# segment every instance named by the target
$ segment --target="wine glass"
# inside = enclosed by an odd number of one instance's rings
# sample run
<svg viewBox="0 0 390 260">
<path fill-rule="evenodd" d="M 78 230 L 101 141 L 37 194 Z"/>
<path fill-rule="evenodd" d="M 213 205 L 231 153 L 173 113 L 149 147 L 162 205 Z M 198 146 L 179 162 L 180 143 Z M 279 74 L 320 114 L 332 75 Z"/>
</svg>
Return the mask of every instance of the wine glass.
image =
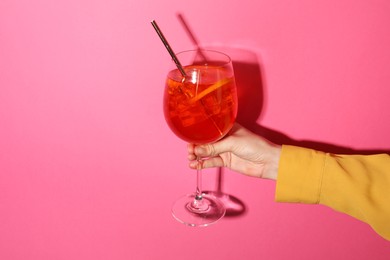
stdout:
<svg viewBox="0 0 390 260">
<path fill-rule="evenodd" d="M 183 67 L 173 68 L 167 75 L 164 97 L 164 113 L 167 124 L 178 137 L 187 142 L 199 145 L 215 142 L 225 136 L 232 127 L 237 115 L 237 93 L 231 58 L 227 55 L 214 50 L 194 50 L 181 52 L 175 55 Z M 197 184 L 195 192 L 184 196 L 175 202 L 172 209 L 173 216 L 179 221 L 190 226 L 206 226 L 215 222 L 224 216 L 225 210 L 223 203 L 213 196 L 202 192 L 202 174 L 199 166 L 197 170 Z M 202 162 L 201 158 L 197 158 L 200 166 Z"/>
</svg>

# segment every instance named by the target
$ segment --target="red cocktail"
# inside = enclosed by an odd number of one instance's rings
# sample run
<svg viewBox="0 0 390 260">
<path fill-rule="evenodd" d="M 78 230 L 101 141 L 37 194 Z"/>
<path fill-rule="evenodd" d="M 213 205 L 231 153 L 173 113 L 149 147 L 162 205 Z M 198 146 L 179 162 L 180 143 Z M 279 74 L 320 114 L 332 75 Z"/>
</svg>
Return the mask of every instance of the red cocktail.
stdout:
<svg viewBox="0 0 390 260">
<path fill-rule="evenodd" d="M 166 83 L 164 97 L 164 113 L 166 121 L 173 132 L 180 138 L 187 142 L 198 144 L 202 144 L 214 142 L 220 139 L 229 132 L 236 118 L 237 112 L 237 93 L 231 59 L 227 55 L 215 51 L 197 50 L 178 53 L 177 57 L 183 67 L 184 73 L 178 69 L 174 69 L 168 73 Z M 205 226 L 215 222 L 223 216 L 225 212 L 224 205 L 211 195 L 202 193 L 201 186 L 201 172 L 198 168 L 197 179 L 197 188 L 195 193 L 184 196 L 176 202 L 172 210 L 174 217 L 182 223 L 192 226 Z"/>
</svg>

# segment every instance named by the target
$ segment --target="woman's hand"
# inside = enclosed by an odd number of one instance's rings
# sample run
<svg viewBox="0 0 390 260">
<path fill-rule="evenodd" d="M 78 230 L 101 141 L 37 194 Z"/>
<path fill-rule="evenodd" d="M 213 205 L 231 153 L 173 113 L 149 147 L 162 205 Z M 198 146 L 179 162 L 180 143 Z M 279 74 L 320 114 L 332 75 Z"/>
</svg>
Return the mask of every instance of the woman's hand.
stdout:
<svg viewBox="0 0 390 260">
<path fill-rule="evenodd" d="M 236 123 L 229 134 L 221 140 L 210 144 L 200 145 L 188 144 L 188 159 L 190 160 L 189 167 L 195 169 L 198 167 L 204 168 L 219 167 L 226 167 L 234 171 L 250 176 L 275 180 L 277 179 L 278 166 L 281 150 L 281 146 L 272 143 L 262 137 L 255 134 Z M 202 159 L 200 165 L 197 160 L 198 157 Z"/>
</svg>

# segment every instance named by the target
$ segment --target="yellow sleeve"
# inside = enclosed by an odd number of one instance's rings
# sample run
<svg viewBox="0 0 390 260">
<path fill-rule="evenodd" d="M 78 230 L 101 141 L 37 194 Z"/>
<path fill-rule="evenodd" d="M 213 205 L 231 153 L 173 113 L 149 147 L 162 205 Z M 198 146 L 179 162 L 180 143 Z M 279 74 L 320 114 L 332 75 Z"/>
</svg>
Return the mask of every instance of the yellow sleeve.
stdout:
<svg viewBox="0 0 390 260">
<path fill-rule="evenodd" d="M 320 152 L 310 149 L 292 146 L 283 146 L 279 164 L 279 166 L 276 189 L 276 201 L 281 202 L 290 202 L 320 204 L 325 205 L 337 211 L 345 213 L 362 221 L 368 224 L 380 235 L 390 241 L 390 155 L 386 154 L 368 155 L 338 155 Z"/>
</svg>

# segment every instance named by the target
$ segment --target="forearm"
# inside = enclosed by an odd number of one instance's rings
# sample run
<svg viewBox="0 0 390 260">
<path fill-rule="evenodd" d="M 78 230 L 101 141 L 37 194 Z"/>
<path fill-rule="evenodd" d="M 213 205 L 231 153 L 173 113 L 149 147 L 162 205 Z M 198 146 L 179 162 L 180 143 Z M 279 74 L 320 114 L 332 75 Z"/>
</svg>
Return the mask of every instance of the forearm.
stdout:
<svg viewBox="0 0 390 260">
<path fill-rule="evenodd" d="M 352 216 L 369 224 L 383 237 L 390 240 L 390 205 L 389 201 L 390 195 L 390 156 L 386 154 L 366 156 L 356 155 L 334 155 L 309 149 L 290 146 L 283 146 L 279 166 L 276 193 L 276 201 L 283 202 L 312 203 L 319 203 L 330 207 L 336 210 Z"/>
</svg>

